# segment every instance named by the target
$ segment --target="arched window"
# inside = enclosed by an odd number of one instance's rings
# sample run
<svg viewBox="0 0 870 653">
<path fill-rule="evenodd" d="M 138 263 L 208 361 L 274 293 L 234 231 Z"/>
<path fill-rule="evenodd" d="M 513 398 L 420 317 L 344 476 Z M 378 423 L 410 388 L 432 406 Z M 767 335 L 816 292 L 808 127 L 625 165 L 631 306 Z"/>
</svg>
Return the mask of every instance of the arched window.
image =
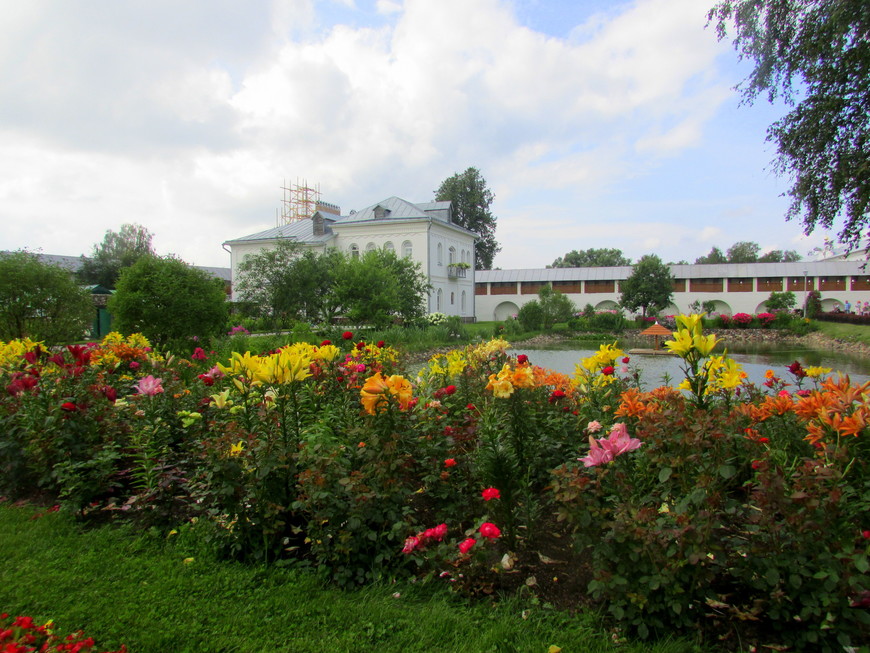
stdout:
<svg viewBox="0 0 870 653">
<path fill-rule="evenodd" d="M 464 315 L 466 312 L 466 291 L 463 290 L 461 294 L 461 313 Z"/>
<path fill-rule="evenodd" d="M 456 251 L 455 247 L 451 246 L 448 251 L 448 265 L 454 265 L 456 262 Z"/>
<path fill-rule="evenodd" d="M 456 293 L 452 292 L 450 294 L 450 303 L 452 307 L 455 303 L 455 294 Z"/>
<path fill-rule="evenodd" d="M 395 252 L 395 248 L 392 242 L 388 241 L 384 244 L 383 248 L 385 251 L 394 252 Z"/>
<path fill-rule="evenodd" d="M 366 252 L 368 252 L 375 251 L 377 248 L 375 244 L 376 243 L 370 242 L 366 245 Z"/>
<path fill-rule="evenodd" d="M 438 288 L 436 295 L 436 312 L 442 312 L 443 296 L 442 289 Z"/>
<path fill-rule="evenodd" d="M 404 241 L 402 245 L 402 253 L 403 257 L 407 258 L 411 258 L 413 254 L 413 246 L 411 241 Z"/>
<path fill-rule="evenodd" d="M 357 244 L 353 242 L 350 246 L 349 251 L 352 258 L 359 258 L 359 248 Z"/>
<path fill-rule="evenodd" d="M 443 248 L 441 243 L 437 243 L 437 255 L 436 259 L 438 265 L 443 265 Z"/>
</svg>

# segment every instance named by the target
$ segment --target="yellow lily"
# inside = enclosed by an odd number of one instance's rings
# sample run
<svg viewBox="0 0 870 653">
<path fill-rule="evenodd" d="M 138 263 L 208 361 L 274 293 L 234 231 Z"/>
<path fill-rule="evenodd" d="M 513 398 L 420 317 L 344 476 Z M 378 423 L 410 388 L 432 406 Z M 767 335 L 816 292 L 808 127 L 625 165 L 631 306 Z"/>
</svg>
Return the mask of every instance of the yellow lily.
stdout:
<svg viewBox="0 0 870 653">
<path fill-rule="evenodd" d="M 682 315 L 676 316 L 676 321 L 686 329 L 694 336 L 702 334 L 703 325 L 702 318 L 707 313 L 702 313 L 700 314 Z"/>
<path fill-rule="evenodd" d="M 694 336 L 692 340 L 694 348 L 703 356 L 708 356 L 719 342 L 717 339 L 715 334 L 711 334 L 706 336 L 699 333 Z"/>
<path fill-rule="evenodd" d="M 694 340 L 689 330 L 682 329 L 674 333 L 674 340 L 669 340 L 664 343 L 669 351 L 685 359 L 690 353 L 694 345 Z"/>
<path fill-rule="evenodd" d="M 233 401 L 229 399 L 229 389 L 225 389 L 219 393 L 211 395 L 210 406 L 222 409 L 229 407 L 233 405 Z"/>
</svg>

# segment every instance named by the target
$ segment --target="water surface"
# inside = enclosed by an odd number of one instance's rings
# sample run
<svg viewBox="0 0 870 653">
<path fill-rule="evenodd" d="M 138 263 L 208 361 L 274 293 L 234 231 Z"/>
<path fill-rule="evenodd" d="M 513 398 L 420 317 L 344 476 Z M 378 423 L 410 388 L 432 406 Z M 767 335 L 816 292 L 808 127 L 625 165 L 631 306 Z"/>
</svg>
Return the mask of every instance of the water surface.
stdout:
<svg viewBox="0 0 870 653">
<path fill-rule="evenodd" d="M 779 348 L 768 346 L 753 345 L 749 346 L 731 346 L 728 354 L 741 365 L 752 383 L 761 384 L 765 379 L 766 370 L 771 369 L 781 378 L 789 382 L 793 380 L 786 367 L 795 361 L 799 361 L 804 367 L 819 366 L 832 368 L 834 377 L 837 372 L 849 375 L 853 383 L 863 383 L 870 380 L 870 361 L 862 357 L 839 352 L 813 350 L 794 346 Z M 566 374 L 573 375 L 577 364 L 583 359 L 593 355 L 599 348 L 580 349 L 577 344 L 561 343 L 560 346 L 541 348 L 518 347 L 507 351 L 512 355 L 526 354 L 532 364 Z M 656 356 L 630 355 L 630 366 L 641 370 L 641 384 L 646 390 L 664 384 L 675 385 L 684 378 L 680 358 L 673 356 Z M 626 352 L 632 346 L 624 345 Z"/>
</svg>

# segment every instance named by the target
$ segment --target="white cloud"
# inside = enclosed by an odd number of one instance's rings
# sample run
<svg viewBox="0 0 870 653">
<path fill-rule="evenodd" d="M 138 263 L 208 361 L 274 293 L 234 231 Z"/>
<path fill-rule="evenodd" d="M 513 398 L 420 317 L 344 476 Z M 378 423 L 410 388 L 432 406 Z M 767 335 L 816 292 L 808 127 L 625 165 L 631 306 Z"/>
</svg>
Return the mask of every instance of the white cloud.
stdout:
<svg viewBox="0 0 870 653">
<path fill-rule="evenodd" d="M 722 233 L 697 221 L 688 229 L 679 178 L 651 183 L 663 162 L 711 145 L 711 128 L 731 93 L 716 60 L 728 49 L 703 28 L 706 10 L 694 0 L 636 0 L 588 18 L 564 39 L 522 25 L 509 0 L 377 0 L 373 1 L 255 0 L 242 6 L 157 0 L 134 12 L 121 2 L 98 11 L 82 0 L 56 5 L 35 0 L 16 4 L 0 25 L 0 155 L 0 218 L 5 220 L 0 249 L 35 243 L 61 254 L 87 252 L 106 230 L 130 221 L 147 225 L 165 247 L 204 264 L 225 262 L 219 242 L 271 226 L 283 179 L 320 183 L 326 199 L 356 209 L 393 194 L 412 200 L 428 200 L 442 179 L 471 165 L 479 167 L 496 194 L 503 252 L 495 263 L 512 268 L 529 259 L 531 245 L 545 263 L 573 248 L 615 246 L 640 251 L 657 239 L 663 249 L 711 241 Z M 745 225 L 765 211 L 752 191 L 742 189 L 727 200 L 699 200 L 690 210 L 711 220 L 746 210 Z M 35 220 L 47 226 L 40 234 L 21 226 Z M 333 10 L 346 23 L 323 23 Z M 565 248 L 566 237 L 582 243 Z M 530 238 L 528 224 L 539 225 Z"/>
</svg>

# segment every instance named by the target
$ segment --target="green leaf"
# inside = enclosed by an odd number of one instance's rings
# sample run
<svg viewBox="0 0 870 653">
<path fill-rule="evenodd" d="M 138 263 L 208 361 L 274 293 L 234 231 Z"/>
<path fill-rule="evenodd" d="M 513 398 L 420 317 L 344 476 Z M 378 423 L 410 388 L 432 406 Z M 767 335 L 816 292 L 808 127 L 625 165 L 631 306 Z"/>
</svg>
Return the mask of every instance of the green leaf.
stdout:
<svg viewBox="0 0 870 653">
<path fill-rule="evenodd" d="M 719 467 L 718 472 L 720 476 L 724 479 L 729 479 L 733 477 L 736 473 L 736 469 L 733 465 L 725 464 Z"/>
<path fill-rule="evenodd" d="M 660 470 L 658 477 L 659 482 L 662 483 L 666 482 L 670 478 L 673 470 L 669 467 L 665 467 Z"/>
</svg>

